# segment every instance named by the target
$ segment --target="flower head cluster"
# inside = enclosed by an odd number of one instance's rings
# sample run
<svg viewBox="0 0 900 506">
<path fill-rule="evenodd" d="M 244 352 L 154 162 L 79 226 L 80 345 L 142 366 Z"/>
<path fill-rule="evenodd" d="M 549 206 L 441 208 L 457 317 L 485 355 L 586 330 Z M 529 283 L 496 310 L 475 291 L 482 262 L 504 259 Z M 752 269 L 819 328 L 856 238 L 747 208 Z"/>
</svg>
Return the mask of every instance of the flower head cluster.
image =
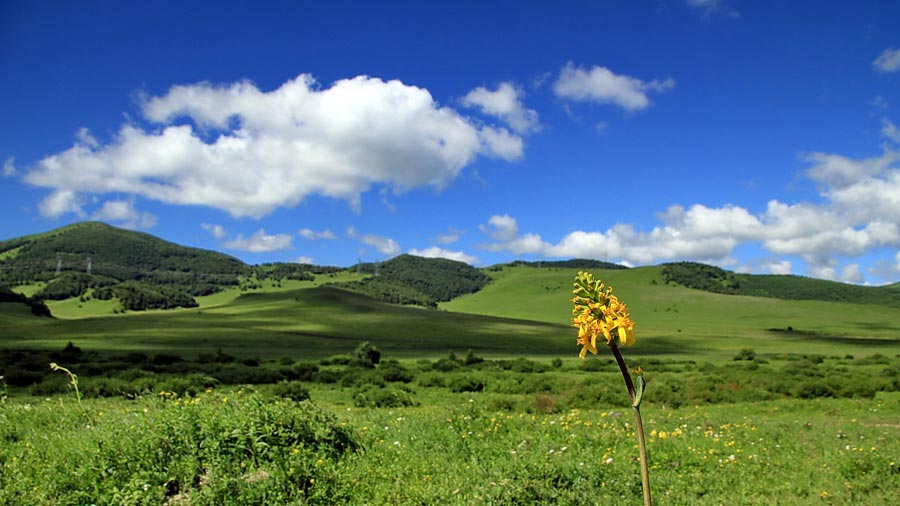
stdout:
<svg viewBox="0 0 900 506">
<path fill-rule="evenodd" d="M 630 346 L 635 340 L 633 330 L 634 324 L 629 315 L 627 306 L 612 294 L 613 289 L 594 279 L 592 274 L 585 272 L 579 272 L 575 279 L 573 291 L 574 297 L 571 301 L 574 303 L 572 325 L 578 329 L 578 338 L 577 343 L 583 346 L 579 356 L 584 358 L 587 351 L 597 355 L 597 341 L 600 336 L 608 346 L 617 343 L 621 346 Z"/>
</svg>

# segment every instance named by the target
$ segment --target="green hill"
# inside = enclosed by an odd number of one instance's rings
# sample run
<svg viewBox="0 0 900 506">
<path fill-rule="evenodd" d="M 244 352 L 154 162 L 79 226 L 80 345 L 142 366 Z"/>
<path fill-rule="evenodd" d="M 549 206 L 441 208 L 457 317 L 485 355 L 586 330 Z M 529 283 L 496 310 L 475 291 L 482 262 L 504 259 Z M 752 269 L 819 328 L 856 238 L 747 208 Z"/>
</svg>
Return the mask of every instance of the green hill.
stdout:
<svg viewBox="0 0 900 506">
<path fill-rule="evenodd" d="M 438 303 L 447 301 L 464 294 L 476 292 L 489 282 L 490 278 L 481 271 L 465 263 L 441 258 L 425 258 L 404 254 L 382 263 L 372 266 L 374 276 L 365 279 L 340 285 L 341 287 L 387 302 L 403 304 L 412 304 L 429 307 L 436 307 Z"/>
<path fill-rule="evenodd" d="M 884 287 L 872 287 L 855 285 L 792 275 L 757 275 L 733 273 L 717 267 L 691 262 L 668 263 L 661 266 L 661 273 L 665 282 L 715 293 L 768 297 L 787 300 L 812 300 L 882 305 L 900 309 L 900 292 L 895 284 Z"/>
<path fill-rule="evenodd" d="M 526 354 L 563 354 L 570 350 L 572 344 L 565 326 L 539 322 L 454 313 L 384 303 L 359 294 L 328 286 L 303 289 L 243 294 L 230 304 L 204 309 L 129 314 L 68 320 L 20 319 L 6 326 L 0 318 L 0 348 L 60 349 L 70 340 L 82 348 L 98 351 L 141 351 L 147 353 L 172 352 L 192 357 L 201 352 L 211 352 L 219 349 L 236 356 L 283 357 L 320 357 L 351 352 L 361 341 L 371 341 L 390 356 L 445 356 L 449 349 L 461 352 L 472 349 L 480 353 L 505 355 Z"/>
<path fill-rule="evenodd" d="M 122 229 L 98 222 L 82 222 L 40 234 L 0 241 L 0 284 L 13 286 L 50 281 L 62 273 L 89 274 L 118 281 L 138 280 L 148 283 L 200 287 L 204 285 L 231 285 L 237 283 L 237 277 L 248 273 L 248 266 L 236 258 L 221 253 L 177 245 L 148 234 Z"/>
<path fill-rule="evenodd" d="M 248 274 L 250 268 L 239 260 L 221 253 L 177 245 L 148 234 L 122 229 L 98 222 L 82 222 L 45 233 L 0 241 L 0 286 L 38 285 L 33 297 L 46 300 L 62 300 L 74 297 L 118 300 L 122 308 L 134 310 L 157 308 L 196 306 L 195 296 L 213 293 L 225 286 L 238 285 L 239 277 Z"/>
<path fill-rule="evenodd" d="M 630 308 L 639 341 L 649 342 L 653 348 L 692 353 L 704 348 L 711 353 L 725 353 L 745 346 L 759 350 L 825 350 L 837 344 L 848 348 L 863 347 L 886 350 L 900 350 L 900 311 L 880 304 L 849 302 L 801 300 L 782 300 L 766 297 L 721 294 L 665 283 L 662 272 L 663 265 L 628 269 L 592 270 L 595 275 L 614 288 L 615 292 Z M 492 316 L 525 319 L 565 325 L 570 321 L 572 280 L 579 269 L 543 268 L 509 266 L 489 271 L 493 281 L 479 292 L 457 298 L 440 306 L 443 310 Z"/>
</svg>

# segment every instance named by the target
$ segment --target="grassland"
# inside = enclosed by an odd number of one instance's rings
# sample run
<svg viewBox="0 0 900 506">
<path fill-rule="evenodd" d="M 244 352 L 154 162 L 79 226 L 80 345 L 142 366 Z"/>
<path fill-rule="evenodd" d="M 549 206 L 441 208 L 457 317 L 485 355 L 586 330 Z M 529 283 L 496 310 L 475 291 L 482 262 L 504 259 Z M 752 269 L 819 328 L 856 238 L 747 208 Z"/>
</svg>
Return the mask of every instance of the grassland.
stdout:
<svg viewBox="0 0 900 506">
<path fill-rule="evenodd" d="M 0 304 L 0 349 L 48 350 L 47 354 L 19 353 L 19 368 L 51 374 L 45 364 L 71 341 L 87 353 L 70 363 L 87 398 L 76 402 L 61 372 L 34 387 L 0 386 L 0 499 L 5 504 L 509 504 L 639 504 L 640 488 L 634 438 L 621 378 L 608 356 L 579 361 L 572 328 L 568 327 L 570 283 L 575 270 L 516 266 L 490 272 L 494 282 L 478 293 L 453 300 L 434 310 L 386 304 L 326 285 L 328 278 L 272 284 L 248 291 L 231 290 L 201 299 L 198 309 L 106 315 L 108 307 L 72 300 L 50 305 L 58 319 L 35 318 L 23 304 Z M 656 267 L 597 272 L 633 310 L 638 342 L 625 353 L 630 366 L 642 365 L 650 382 L 643 408 L 656 504 L 891 504 L 900 487 L 900 311 L 881 306 L 720 295 L 663 284 Z M 168 364 L 138 355 L 133 369 L 114 370 L 91 354 L 177 354 L 197 362 Z M 387 359 L 376 367 L 354 365 L 351 353 L 363 340 L 373 342 Z M 260 358 L 260 364 L 199 362 L 222 355 Z M 244 385 L 248 378 L 289 378 L 287 383 Z M 484 361 L 464 359 L 469 349 Z"/>
<path fill-rule="evenodd" d="M 704 358 L 726 358 L 742 347 L 751 347 L 762 353 L 851 353 L 862 350 L 895 354 L 900 350 L 900 310 L 877 305 L 778 299 L 717 294 L 663 284 L 659 267 L 643 267 L 634 269 L 600 271 L 595 274 L 614 288 L 617 295 L 628 304 L 643 344 L 641 354 L 676 354 Z M 463 313 L 527 319 L 563 325 L 567 324 L 571 309 L 570 298 L 571 280 L 578 271 L 574 269 L 508 267 L 490 273 L 494 281 L 480 292 L 460 297 L 442 305 L 443 309 Z"/>
<path fill-rule="evenodd" d="M 199 299 L 200 309 L 114 314 L 111 302 L 73 299 L 50 303 L 57 320 L 1 316 L 17 310 L 0 308 L 0 347 L 58 349 L 70 340 L 87 350 L 173 352 L 190 356 L 219 349 L 241 356 L 316 358 L 349 351 L 366 339 L 395 357 L 434 357 L 472 349 L 484 356 L 566 356 L 576 349 L 568 323 L 570 288 L 575 269 L 508 267 L 490 273 L 494 281 L 478 293 L 460 297 L 431 310 L 387 304 L 327 286 L 328 282 L 353 279 L 354 273 L 319 277 L 314 281 L 286 281 L 246 292 L 233 289 Z M 900 353 L 900 310 L 882 306 L 836 302 L 802 301 L 717 294 L 663 284 L 657 266 L 597 272 L 630 307 L 641 345 L 628 351 L 633 354 L 701 359 L 729 359 L 741 348 L 752 348 L 762 354 L 789 353 L 850 354 L 880 353 L 890 355 Z"/>
<path fill-rule="evenodd" d="M 375 392 L 366 386 L 379 370 L 360 370 L 344 377 L 363 379 L 355 384 L 307 384 L 315 404 L 294 402 L 278 395 L 278 387 L 220 387 L 185 395 L 168 390 L 150 391 L 131 400 L 89 398 L 80 403 L 72 396 L 8 397 L 0 393 L 0 502 L 7 504 L 398 504 L 572 504 L 640 504 L 640 490 L 633 430 L 621 395 L 578 407 L 564 404 L 569 394 L 591 399 L 617 379 L 615 371 L 589 370 L 582 365 L 591 362 L 569 361 L 552 371 L 545 366 L 529 372 L 465 367 L 440 374 L 424 361 L 407 364 L 415 380 L 378 389 L 410 396 L 414 405 L 393 404 L 387 395 L 383 407 L 360 407 L 360 396 Z M 687 378 L 686 371 L 654 376 L 643 412 L 648 437 L 653 489 L 657 504 L 891 504 L 900 488 L 900 393 L 877 392 L 873 397 L 804 399 L 782 398 L 762 401 L 689 404 L 676 408 L 663 400 L 673 378 Z M 791 361 L 779 360 L 742 373 L 764 377 Z M 487 382 L 482 391 L 461 391 L 454 387 L 476 376 Z M 874 372 L 884 367 L 857 360 L 850 368 Z M 799 368 L 823 372 L 846 362 L 826 363 Z M 718 369 L 705 376 L 713 378 L 727 369 Z M 679 369 L 673 362 L 655 368 Z"/>
</svg>

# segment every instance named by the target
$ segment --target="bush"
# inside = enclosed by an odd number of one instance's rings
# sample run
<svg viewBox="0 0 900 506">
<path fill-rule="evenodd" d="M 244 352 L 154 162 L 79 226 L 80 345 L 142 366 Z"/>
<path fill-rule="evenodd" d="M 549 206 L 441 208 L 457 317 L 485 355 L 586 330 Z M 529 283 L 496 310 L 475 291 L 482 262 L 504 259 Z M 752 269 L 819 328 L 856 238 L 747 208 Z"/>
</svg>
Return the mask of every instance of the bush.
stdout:
<svg viewBox="0 0 900 506">
<path fill-rule="evenodd" d="M 796 386 L 793 393 L 797 397 L 804 399 L 809 399 L 823 397 L 835 397 L 835 390 L 829 385 L 823 381 L 815 380 L 810 380 L 801 383 Z"/>
<path fill-rule="evenodd" d="M 748 348 L 743 348 L 734 358 L 735 361 L 744 361 L 742 360 L 750 361 L 754 360 L 756 356 L 755 350 Z"/>
<path fill-rule="evenodd" d="M 330 357 L 320 360 L 319 364 L 324 366 L 335 365 L 349 365 L 354 359 L 348 355 L 335 355 Z"/>
<path fill-rule="evenodd" d="M 463 365 L 468 366 L 483 363 L 484 359 L 475 355 L 472 349 L 469 349 L 466 356 L 463 360 Z"/>
<path fill-rule="evenodd" d="M 379 364 L 381 355 L 380 350 L 369 342 L 367 341 L 360 344 L 354 351 L 355 364 L 367 368 L 372 368 Z"/>
<path fill-rule="evenodd" d="M 289 382 L 282 382 L 275 385 L 274 393 L 277 397 L 289 399 L 296 402 L 306 401 L 311 397 L 309 391 L 302 383 L 295 381 Z"/>
<path fill-rule="evenodd" d="M 469 392 L 480 392 L 484 390 L 486 386 L 485 381 L 480 378 L 476 378 L 469 376 L 456 376 L 448 382 L 448 386 L 452 392 L 456 393 Z"/>
<path fill-rule="evenodd" d="M 404 367 L 396 360 L 389 360 L 381 363 L 379 367 L 383 379 L 387 382 L 393 382 L 410 383 L 413 379 L 413 374 L 408 369 Z"/>
<path fill-rule="evenodd" d="M 159 353 L 154 356 L 151 361 L 152 365 L 163 366 L 170 365 L 175 363 L 182 362 L 183 358 L 178 355 L 169 353 Z"/>
<path fill-rule="evenodd" d="M 354 405 L 357 407 L 380 408 L 388 407 L 389 408 L 412 406 L 417 404 L 413 399 L 408 391 L 389 387 L 367 387 L 357 392 L 354 396 Z"/>
</svg>

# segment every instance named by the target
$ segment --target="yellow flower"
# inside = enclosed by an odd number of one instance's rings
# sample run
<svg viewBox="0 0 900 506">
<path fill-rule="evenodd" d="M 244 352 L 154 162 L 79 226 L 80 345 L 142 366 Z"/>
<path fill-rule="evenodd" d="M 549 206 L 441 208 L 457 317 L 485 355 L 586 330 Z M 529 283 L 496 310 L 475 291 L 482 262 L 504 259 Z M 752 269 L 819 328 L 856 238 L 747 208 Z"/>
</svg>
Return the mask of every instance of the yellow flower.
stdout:
<svg viewBox="0 0 900 506">
<path fill-rule="evenodd" d="M 633 330 L 634 324 L 629 315 L 627 306 L 612 294 L 613 289 L 594 279 L 590 273 L 579 272 L 575 279 L 573 286 L 573 312 L 572 325 L 578 329 L 578 338 L 577 343 L 583 347 L 579 355 L 583 359 L 588 351 L 597 355 L 597 340 L 599 336 L 603 337 L 605 344 L 610 345 L 615 341 L 620 346 L 629 346 L 634 343 L 635 339 Z"/>
</svg>

